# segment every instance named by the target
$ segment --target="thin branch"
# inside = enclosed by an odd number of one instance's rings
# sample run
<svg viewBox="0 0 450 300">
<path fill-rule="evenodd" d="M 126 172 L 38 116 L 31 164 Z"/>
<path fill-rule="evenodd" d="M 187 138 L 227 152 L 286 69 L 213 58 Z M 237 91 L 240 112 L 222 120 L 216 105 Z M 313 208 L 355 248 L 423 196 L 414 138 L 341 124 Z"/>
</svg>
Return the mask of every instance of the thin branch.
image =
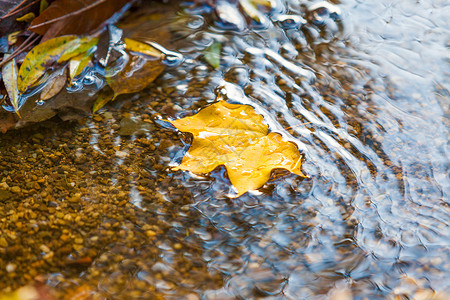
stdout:
<svg viewBox="0 0 450 300">
<path fill-rule="evenodd" d="M 0 63 L 0 67 L 1 67 L 9 61 L 16 57 L 16 56 L 20 54 L 27 48 L 36 42 L 40 37 L 40 36 L 35 33 L 32 33 L 19 47 L 15 49 L 13 53 L 6 59 L 3 59 Z M 34 36 L 34 40 L 33 38 Z"/>
<path fill-rule="evenodd" d="M 1 17 L 0 20 L 16 14 L 22 11 L 31 6 L 40 1 L 41 0 L 35 0 L 29 4 L 24 7 L 23 7 L 19 9 L 20 6 L 24 3 L 28 1 L 29 0 L 24 0 L 11 11 L 7 14 Z"/>
<path fill-rule="evenodd" d="M 7 14 L 0 19 L 2 19 L 9 16 L 12 12 L 13 13 L 20 8 L 23 4 L 27 2 L 29 0 L 23 0 L 22 2 L 17 5 Z"/>
<path fill-rule="evenodd" d="M 39 27 L 54 23 L 76 15 L 78 15 L 94 7 L 106 2 L 106 0 L 100 0 L 96 2 L 83 8 L 65 15 L 50 20 L 39 24 L 34 25 L 28 28 L 29 29 L 35 29 Z"/>
</svg>

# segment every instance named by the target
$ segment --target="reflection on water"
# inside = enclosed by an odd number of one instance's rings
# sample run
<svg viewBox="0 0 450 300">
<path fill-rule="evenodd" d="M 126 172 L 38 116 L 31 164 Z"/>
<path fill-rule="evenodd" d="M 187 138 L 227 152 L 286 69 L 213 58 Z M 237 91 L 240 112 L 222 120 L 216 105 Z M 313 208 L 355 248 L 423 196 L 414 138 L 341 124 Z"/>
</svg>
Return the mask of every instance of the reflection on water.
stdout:
<svg viewBox="0 0 450 300">
<path fill-rule="evenodd" d="M 133 102 L 119 103 L 76 127 L 65 125 L 55 130 L 5 135 L 0 146 L 2 185 L 19 186 L 19 191 L 3 193 L 5 207 L 1 210 L 2 232 L 0 237 L 2 288 L 21 286 L 37 276 L 60 291 L 86 289 L 92 294 L 111 299 L 149 299 L 154 298 L 183 299 L 320 299 L 326 295 L 333 299 L 383 299 L 389 296 L 430 299 L 450 291 L 449 278 L 448 133 L 445 125 L 448 114 L 448 64 L 449 8 L 445 1 L 347 1 L 334 5 L 283 0 L 272 14 L 265 15 L 266 24 L 259 27 L 247 20 L 233 3 L 222 1 L 219 13 L 212 13 L 208 7 L 192 9 L 174 18 L 171 30 L 185 60 L 179 67 L 169 70 L 148 94 Z M 296 143 L 304 155 L 303 171 L 310 177 L 306 179 L 290 174 L 278 174 L 259 191 L 233 199 L 224 167 L 202 177 L 182 172 L 173 173 L 166 167 L 180 161 L 189 144 L 190 139 L 154 121 L 159 118 L 180 117 L 190 114 L 214 101 L 216 93 L 222 93 L 230 101 L 254 106 L 273 130 Z M 222 43 L 221 69 L 214 70 L 204 61 L 202 51 L 214 41 Z"/>
</svg>

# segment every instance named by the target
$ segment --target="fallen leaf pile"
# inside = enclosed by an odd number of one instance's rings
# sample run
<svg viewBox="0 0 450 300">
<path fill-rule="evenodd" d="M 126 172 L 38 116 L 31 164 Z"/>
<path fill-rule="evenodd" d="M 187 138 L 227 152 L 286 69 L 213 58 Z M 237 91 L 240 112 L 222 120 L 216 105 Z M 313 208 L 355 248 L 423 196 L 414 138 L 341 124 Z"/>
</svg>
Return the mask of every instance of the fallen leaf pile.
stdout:
<svg viewBox="0 0 450 300">
<path fill-rule="evenodd" d="M 173 170 L 188 170 L 194 173 L 203 174 L 213 171 L 217 167 L 222 165 L 226 167 L 229 179 L 236 189 L 239 196 L 250 190 L 258 189 L 269 179 L 273 169 L 282 168 L 300 176 L 304 176 L 301 171 L 301 155 L 296 145 L 292 142 L 284 141 L 280 133 L 270 132 L 268 126 L 263 123 L 263 116 L 256 113 L 252 107 L 248 105 L 230 104 L 221 100 L 216 103 L 203 109 L 195 115 L 177 120 L 168 121 L 180 131 L 192 133 L 194 137 L 190 150 L 185 155 L 180 165 Z"/>
<path fill-rule="evenodd" d="M 146 87 L 160 75 L 165 68 L 164 62 L 176 54 L 155 43 L 144 35 L 139 36 L 146 42 L 137 41 L 129 37 L 124 39 L 122 30 L 112 25 L 130 8 L 135 1 L 119 0 L 110 1 L 98 0 L 54 0 L 49 4 L 45 1 L 30 1 L 42 4 L 30 6 L 31 11 L 26 9 L 28 1 L 11 0 L 4 4 L 0 1 L 0 8 L 5 8 L 5 11 L 0 11 L 0 38 L 2 42 L 0 46 L 0 72 L 0 81 L 0 104 L 5 110 L 17 113 L 16 122 L 20 116 L 20 108 L 34 95 L 39 95 L 35 102 L 40 105 L 59 94 L 67 86 L 83 86 L 83 77 L 102 79 L 107 85 L 96 94 L 97 99 L 93 108 L 94 112 L 119 95 L 138 92 Z M 0 120 L 0 127 L 3 133 L 11 126 L 11 122 L 6 122 L 6 117 Z M 7 18 L 14 18 L 14 22 L 4 27 Z M 12 26 L 15 22 L 27 24 L 27 29 L 22 26 Z M 6 31 L 15 27 L 22 30 L 11 32 Z M 109 34 L 109 42 L 106 33 L 106 29 Z"/>
<path fill-rule="evenodd" d="M 66 84 L 68 75 L 71 83 L 89 64 L 97 47 L 98 38 L 90 36 L 80 37 L 72 35 L 53 38 L 37 45 L 26 56 L 18 70 L 15 58 L 11 60 L 2 67 L 3 80 L 13 110 L 20 116 L 19 111 L 22 104 L 21 96 L 32 88 L 41 84 L 45 85 L 41 92 L 40 101 L 47 100 L 60 92 Z M 166 68 L 161 62 L 165 54 L 149 44 L 126 38 L 124 38 L 125 48 L 129 53 L 124 55 L 130 56 L 128 62 L 112 76 L 105 75 L 106 82 L 114 92 L 109 94 L 106 92 L 101 94 L 94 105 L 94 112 L 113 99 L 118 95 L 140 91 L 150 83 Z M 142 61 L 139 65 L 136 61 Z M 3 57 L 7 58 L 8 54 Z"/>
</svg>

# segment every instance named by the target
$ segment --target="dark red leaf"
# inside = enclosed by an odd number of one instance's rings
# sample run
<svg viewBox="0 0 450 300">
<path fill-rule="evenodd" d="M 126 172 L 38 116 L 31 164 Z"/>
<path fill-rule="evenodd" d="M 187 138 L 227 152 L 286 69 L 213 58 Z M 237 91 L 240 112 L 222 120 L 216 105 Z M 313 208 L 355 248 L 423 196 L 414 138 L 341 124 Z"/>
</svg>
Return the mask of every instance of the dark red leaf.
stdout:
<svg viewBox="0 0 450 300">
<path fill-rule="evenodd" d="M 73 34 L 79 35 L 89 33 L 98 28 L 116 12 L 120 10 L 129 1 L 125 0 L 56 0 L 33 21 L 29 29 L 39 34 L 44 35 L 43 41 L 59 36 Z"/>
</svg>

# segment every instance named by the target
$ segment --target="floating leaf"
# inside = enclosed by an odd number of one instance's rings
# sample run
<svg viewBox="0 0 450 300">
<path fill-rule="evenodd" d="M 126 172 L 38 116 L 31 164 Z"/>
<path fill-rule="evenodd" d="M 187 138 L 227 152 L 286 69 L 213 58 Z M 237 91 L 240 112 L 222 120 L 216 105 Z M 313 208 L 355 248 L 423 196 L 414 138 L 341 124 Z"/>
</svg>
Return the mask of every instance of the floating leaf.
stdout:
<svg viewBox="0 0 450 300">
<path fill-rule="evenodd" d="M 15 112 L 20 116 L 19 111 L 19 105 L 20 95 L 17 84 L 18 74 L 18 70 L 16 62 L 14 58 L 8 62 L 3 66 L 2 71 L 2 75 L 3 81 L 11 103 L 13 107 Z M 6 53 L 2 59 L 7 59 L 10 55 Z"/>
<path fill-rule="evenodd" d="M 57 71 L 51 74 L 48 79 L 45 86 L 42 91 L 40 95 L 40 100 L 43 101 L 50 99 L 61 91 L 65 85 L 67 80 L 67 70 L 68 69 L 64 68 L 62 69 Z"/>
<path fill-rule="evenodd" d="M 69 75 L 70 81 L 72 84 L 73 79 L 81 73 L 91 61 L 93 55 L 94 54 L 89 52 L 85 54 L 81 54 L 77 56 L 72 58 L 69 62 Z"/>
<path fill-rule="evenodd" d="M 280 134 L 268 131 L 268 126 L 263 123 L 263 117 L 255 112 L 253 107 L 246 105 L 230 104 L 222 100 L 198 112 L 196 115 L 176 120 L 170 121 L 179 131 L 192 133 L 194 137 L 191 147 L 184 157 L 181 164 L 173 169 L 178 170 L 188 170 L 198 174 L 202 174 L 210 172 L 220 165 L 225 165 L 230 181 L 237 190 L 239 196 L 250 190 L 260 188 L 270 177 L 271 171 L 276 168 L 282 168 L 300 176 L 304 176 L 301 171 L 301 156 L 296 145 L 292 142 L 284 141 Z"/>
<path fill-rule="evenodd" d="M 100 109 L 109 102 L 113 100 L 114 100 L 115 96 L 113 91 L 110 89 L 105 89 L 101 91 L 97 97 L 96 101 L 94 102 L 93 109 L 92 108 L 93 112 L 94 113 Z"/>
<path fill-rule="evenodd" d="M 129 50 L 130 51 L 138 52 L 152 57 L 158 58 L 162 58 L 165 56 L 162 52 L 148 44 L 137 41 L 132 39 L 126 38 L 124 38 L 125 45 L 125 49 Z"/>
<path fill-rule="evenodd" d="M 204 50 L 204 55 L 205 59 L 212 67 L 216 68 L 216 69 L 220 67 L 221 53 L 221 43 L 219 42 L 214 42 L 214 43 Z"/>
<path fill-rule="evenodd" d="M 98 42 L 98 38 L 87 37 L 79 38 L 75 36 L 65 36 L 52 39 L 42 43 L 33 48 L 26 56 L 19 70 L 18 88 L 20 92 L 24 92 L 37 80 L 45 73 L 46 67 L 56 61 L 59 63 L 66 61 L 80 54 L 85 52 L 94 46 Z"/>
<path fill-rule="evenodd" d="M 165 68 L 165 67 L 160 61 L 148 60 L 144 57 L 140 56 L 131 56 L 130 60 L 124 69 L 124 70 L 115 76 L 106 78 L 108 84 L 113 90 L 116 96 L 122 94 L 138 92 L 145 88 L 159 76 Z"/>
</svg>

